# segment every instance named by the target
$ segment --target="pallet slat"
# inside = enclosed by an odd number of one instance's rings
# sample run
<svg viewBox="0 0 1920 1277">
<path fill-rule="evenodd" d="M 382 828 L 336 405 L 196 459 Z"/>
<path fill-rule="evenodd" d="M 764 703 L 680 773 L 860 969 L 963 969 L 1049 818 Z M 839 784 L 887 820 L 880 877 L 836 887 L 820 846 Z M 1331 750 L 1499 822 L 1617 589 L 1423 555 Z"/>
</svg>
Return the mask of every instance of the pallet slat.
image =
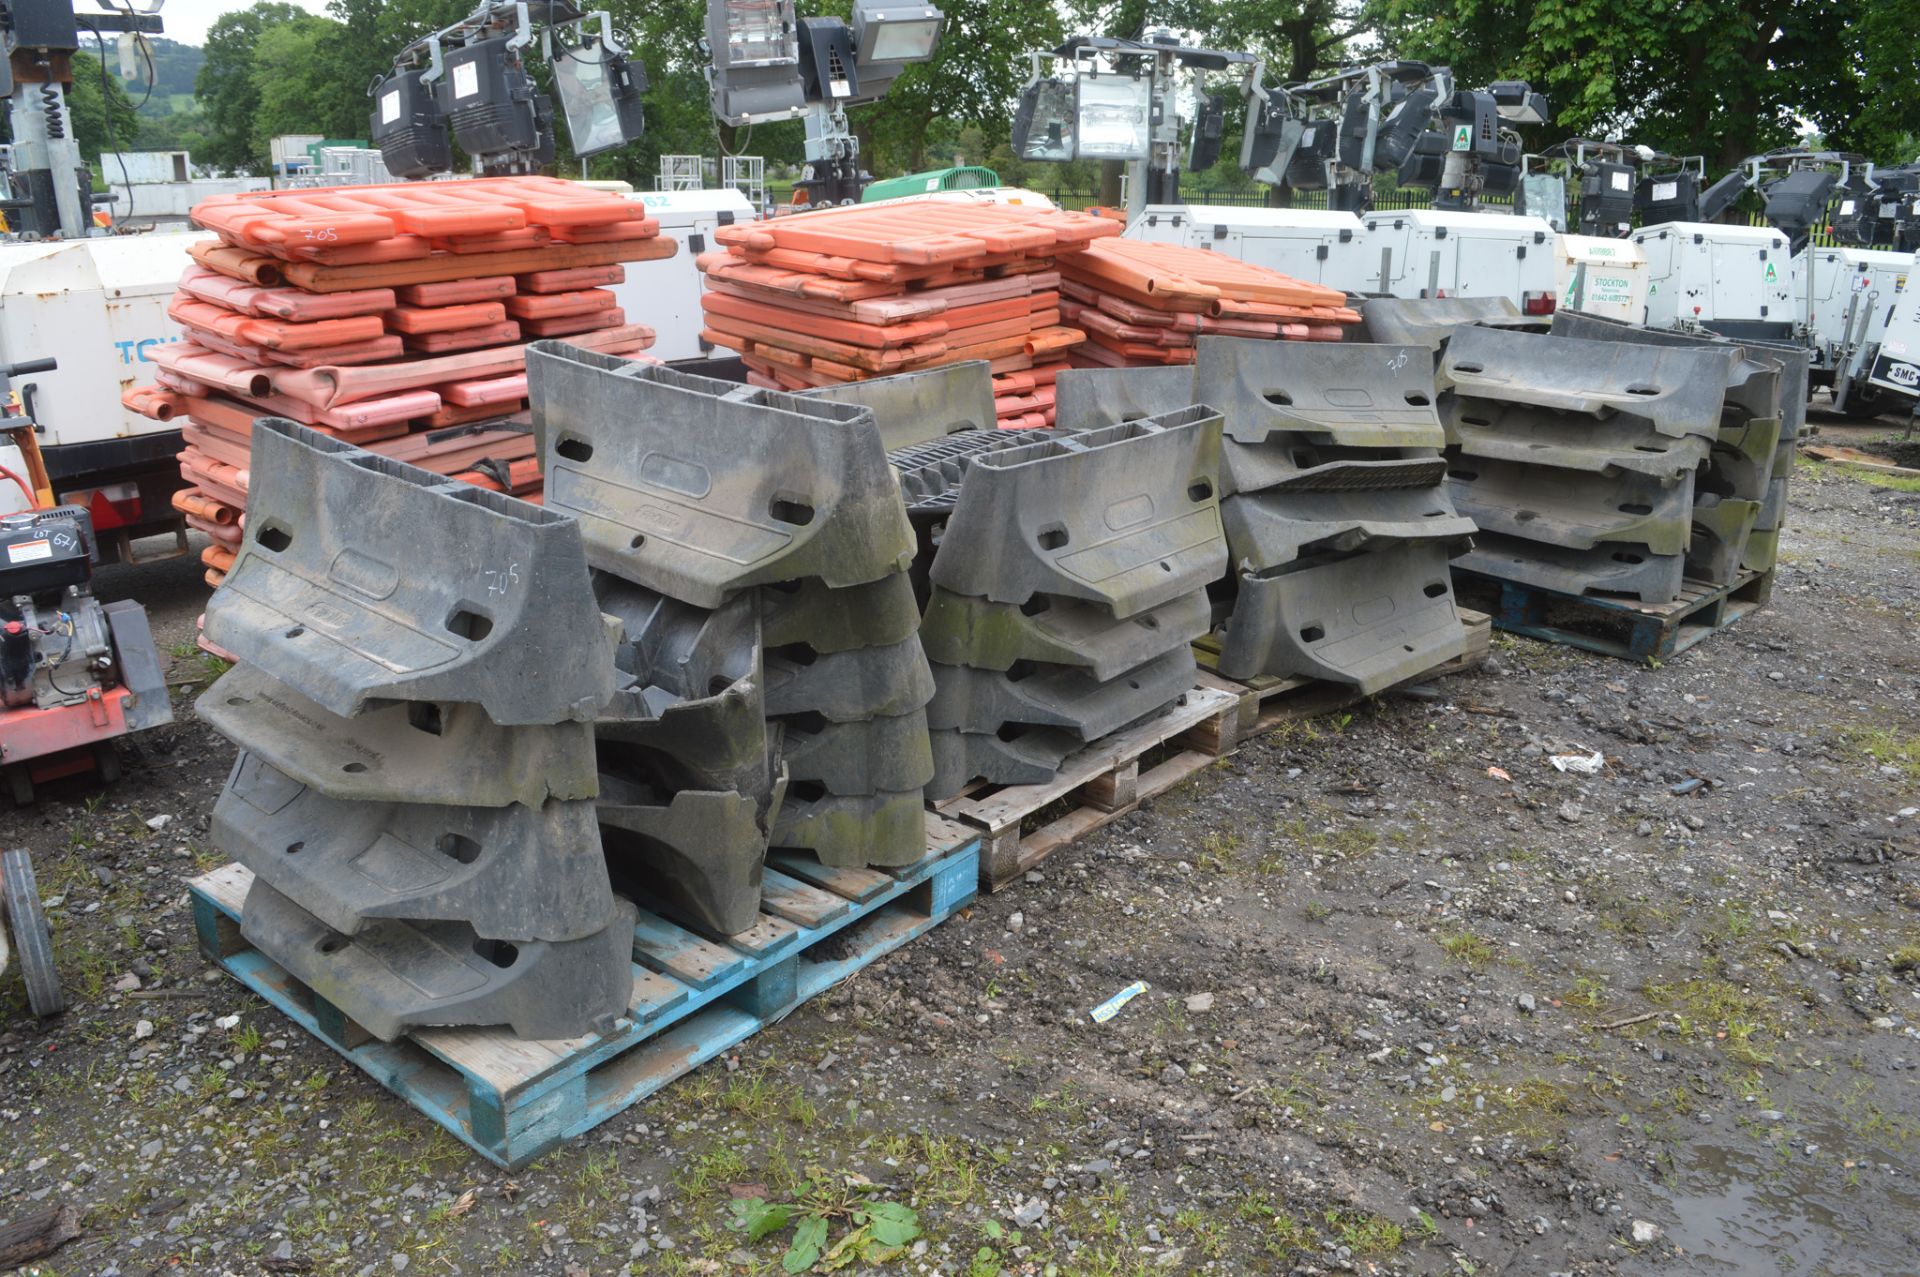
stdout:
<svg viewBox="0 0 1920 1277">
<path fill-rule="evenodd" d="M 225 865 L 189 883 L 199 945 L 229 974 L 491 1162 L 512 1170 L 602 1122 L 786 1015 L 795 1006 L 937 925 L 972 901 L 977 889 L 980 844 L 976 833 L 941 817 L 929 815 L 929 856 L 912 866 L 888 871 L 801 869 L 804 858 L 783 854 L 769 876 L 789 911 L 821 919 L 813 926 L 767 911 L 753 932 L 718 945 L 647 911 L 639 915 L 629 1013 L 608 1032 L 558 1042 L 532 1042 L 487 1027 L 425 1029 L 390 1043 L 369 1039 L 322 998 L 248 945 L 237 926 L 252 875 L 240 865 Z"/>
<path fill-rule="evenodd" d="M 1627 660 L 1669 659 L 1764 606 L 1770 597 L 1774 573 L 1745 570 L 1720 587 L 1694 580 L 1685 581 L 1678 597 L 1670 603 L 1650 604 L 1631 599 L 1568 594 L 1454 568 L 1457 581 L 1479 595 L 1493 596 L 1493 624 L 1496 628 Z"/>
</svg>

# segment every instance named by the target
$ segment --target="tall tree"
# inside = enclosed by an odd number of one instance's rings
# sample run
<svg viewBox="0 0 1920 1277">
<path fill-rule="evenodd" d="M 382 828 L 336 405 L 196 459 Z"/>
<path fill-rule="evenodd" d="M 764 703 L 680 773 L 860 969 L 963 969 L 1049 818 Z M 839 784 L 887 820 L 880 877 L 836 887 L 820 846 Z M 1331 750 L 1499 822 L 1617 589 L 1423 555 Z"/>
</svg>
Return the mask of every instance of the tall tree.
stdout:
<svg viewBox="0 0 1920 1277">
<path fill-rule="evenodd" d="M 91 163 L 107 150 L 132 150 L 139 126 L 139 118 L 132 103 L 117 79 L 109 75 L 103 81 L 101 64 L 93 54 L 77 51 L 72 57 L 73 84 L 67 98 L 69 120 L 83 159 Z"/>
<path fill-rule="evenodd" d="M 283 0 L 259 0 L 249 8 L 225 13 L 210 26 L 205 60 L 196 78 L 196 94 L 206 114 L 209 132 L 206 161 L 228 169 L 252 169 L 265 164 L 265 150 L 255 150 L 255 119 L 259 106 L 259 85 L 253 73 L 253 54 L 262 33 L 268 26 L 294 22 L 307 16 L 303 10 Z"/>
</svg>

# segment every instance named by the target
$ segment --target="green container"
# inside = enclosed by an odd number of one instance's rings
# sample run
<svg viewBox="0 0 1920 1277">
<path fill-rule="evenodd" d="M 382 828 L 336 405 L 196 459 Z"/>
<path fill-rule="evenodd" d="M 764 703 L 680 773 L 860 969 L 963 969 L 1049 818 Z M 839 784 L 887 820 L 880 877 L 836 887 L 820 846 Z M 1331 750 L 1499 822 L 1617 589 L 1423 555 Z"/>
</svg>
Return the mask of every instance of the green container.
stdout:
<svg viewBox="0 0 1920 1277">
<path fill-rule="evenodd" d="M 977 166 L 960 166 L 874 181 L 862 193 L 862 203 L 941 191 L 988 188 L 1002 185 L 999 176 L 993 169 Z"/>
</svg>

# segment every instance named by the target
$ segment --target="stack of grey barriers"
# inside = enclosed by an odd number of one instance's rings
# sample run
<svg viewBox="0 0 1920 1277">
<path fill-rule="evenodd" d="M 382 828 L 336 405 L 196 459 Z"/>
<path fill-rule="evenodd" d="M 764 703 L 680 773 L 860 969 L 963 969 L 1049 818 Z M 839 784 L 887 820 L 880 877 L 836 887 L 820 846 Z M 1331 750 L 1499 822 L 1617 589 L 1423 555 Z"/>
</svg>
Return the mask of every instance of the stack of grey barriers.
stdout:
<svg viewBox="0 0 1920 1277">
<path fill-rule="evenodd" d="M 1218 672 L 1229 677 L 1303 676 L 1344 684 L 1370 695 L 1426 672 L 1462 654 L 1467 639 L 1451 589 L 1449 560 L 1468 549 L 1474 525 L 1455 510 L 1446 492 L 1431 352 L 1423 346 L 1297 343 L 1204 336 L 1190 367 L 1071 371 L 1059 375 L 1055 414 L 1062 429 L 1090 429 L 1204 400 L 1223 418 L 1220 506 L 1232 566 L 1212 588 L 1211 624 L 1218 644 Z"/>
<path fill-rule="evenodd" d="M 267 419 L 253 430 L 253 515 L 240 556 L 207 607 L 205 633 L 239 661 L 198 700 L 197 712 L 241 748 L 212 818 L 214 843 L 253 872 L 241 930 L 254 946 L 378 1037 L 390 1039 L 417 1025 L 506 1024 L 523 1037 L 566 1037 L 609 1024 L 629 1001 L 634 907 L 613 892 L 597 829 L 594 721 L 614 693 L 614 630 L 601 615 L 573 519 L 371 454 L 289 422 Z"/>
<path fill-rule="evenodd" d="M 1752 559 L 1768 562 L 1784 508 L 1785 484 L 1774 485 L 1786 407 L 1804 399 L 1790 387 L 1794 361 L 1728 340 L 1662 333 L 1572 313 L 1557 320 L 1551 335 L 1463 325 L 1448 340 L 1440 360 L 1449 480 L 1456 505 L 1481 528 L 1473 549 L 1458 565 L 1478 574 L 1570 594 L 1628 595 L 1653 605 L 1673 601 L 1687 579 L 1715 586 L 1730 584 Z"/>
</svg>

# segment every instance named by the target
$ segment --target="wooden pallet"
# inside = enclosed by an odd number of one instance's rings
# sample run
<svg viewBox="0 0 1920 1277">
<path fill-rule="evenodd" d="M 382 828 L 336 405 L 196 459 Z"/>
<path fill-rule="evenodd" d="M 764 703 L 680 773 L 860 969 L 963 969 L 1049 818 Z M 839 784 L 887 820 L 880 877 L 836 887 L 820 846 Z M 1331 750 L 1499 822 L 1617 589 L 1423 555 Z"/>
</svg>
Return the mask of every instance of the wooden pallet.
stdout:
<svg viewBox="0 0 1920 1277">
<path fill-rule="evenodd" d="M 1352 686 L 1299 676 L 1261 676 L 1245 681 L 1230 680 L 1217 673 L 1218 641 L 1210 635 L 1194 645 L 1203 687 L 1232 692 L 1240 697 L 1239 713 L 1233 729 L 1240 742 L 1284 724 L 1338 711 L 1365 700 Z M 1414 683 L 1462 672 L 1484 664 L 1490 647 L 1491 619 L 1490 615 L 1461 607 L 1460 616 L 1467 634 L 1464 653 L 1416 677 Z M 1196 732 L 1196 744 L 1203 748 L 1208 745 L 1203 728 Z"/>
<path fill-rule="evenodd" d="M 1490 599 L 1494 627 L 1629 660 L 1666 659 L 1687 649 L 1768 603 L 1773 583 L 1773 572 L 1741 571 L 1729 584 L 1718 586 L 1691 580 L 1685 582 L 1678 597 L 1671 603 L 1649 604 L 1630 599 L 1575 595 L 1467 572 L 1455 567 L 1456 587 L 1471 597 Z"/>
<path fill-rule="evenodd" d="M 633 992 L 628 1014 L 608 1033 L 561 1041 L 522 1040 L 499 1028 L 422 1029 L 390 1043 L 373 1039 L 340 1011 L 250 946 L 240 934 L 239 919 L 252 874 L 233 863 L 189 882 L 200 947 L 228 973 L 494 1164 L 512 1170 L 601 1123 L 784 1016 L 793 1008 L 935 926 L 975 899 L 980 842 L 976 831 L 930 813 L 928 857 L 910 867 L 884 870 L 826 868 L 807 855 L 776 853 L 768 859 L 761 922 L 746 934 L 722 939 L 705 936 L 642 909 L 634 940 Z"/>
<path fill-rule="evenodd" d="M 1066 758 L 1054 779 L 1040 785 L 983 785 L 933 806 L 934 811 L 984 833 L 980 864 L 980 884 L 992 892 L 1006 886 L 1051 854 L 1169 789 L 1236 746 L 1240 699 L 1238 692 L 1197 686 L 1178 704 L 1147 722 L 1111 734 Z M 1073 808 L 1028 832 L 1021 831 L 1024 821 L 1063 799 L 1072 800 Z M 1172 746 L 1172 753 L 1142 770 L 1143 758 L 1163 746 Z"/>
</svg>

